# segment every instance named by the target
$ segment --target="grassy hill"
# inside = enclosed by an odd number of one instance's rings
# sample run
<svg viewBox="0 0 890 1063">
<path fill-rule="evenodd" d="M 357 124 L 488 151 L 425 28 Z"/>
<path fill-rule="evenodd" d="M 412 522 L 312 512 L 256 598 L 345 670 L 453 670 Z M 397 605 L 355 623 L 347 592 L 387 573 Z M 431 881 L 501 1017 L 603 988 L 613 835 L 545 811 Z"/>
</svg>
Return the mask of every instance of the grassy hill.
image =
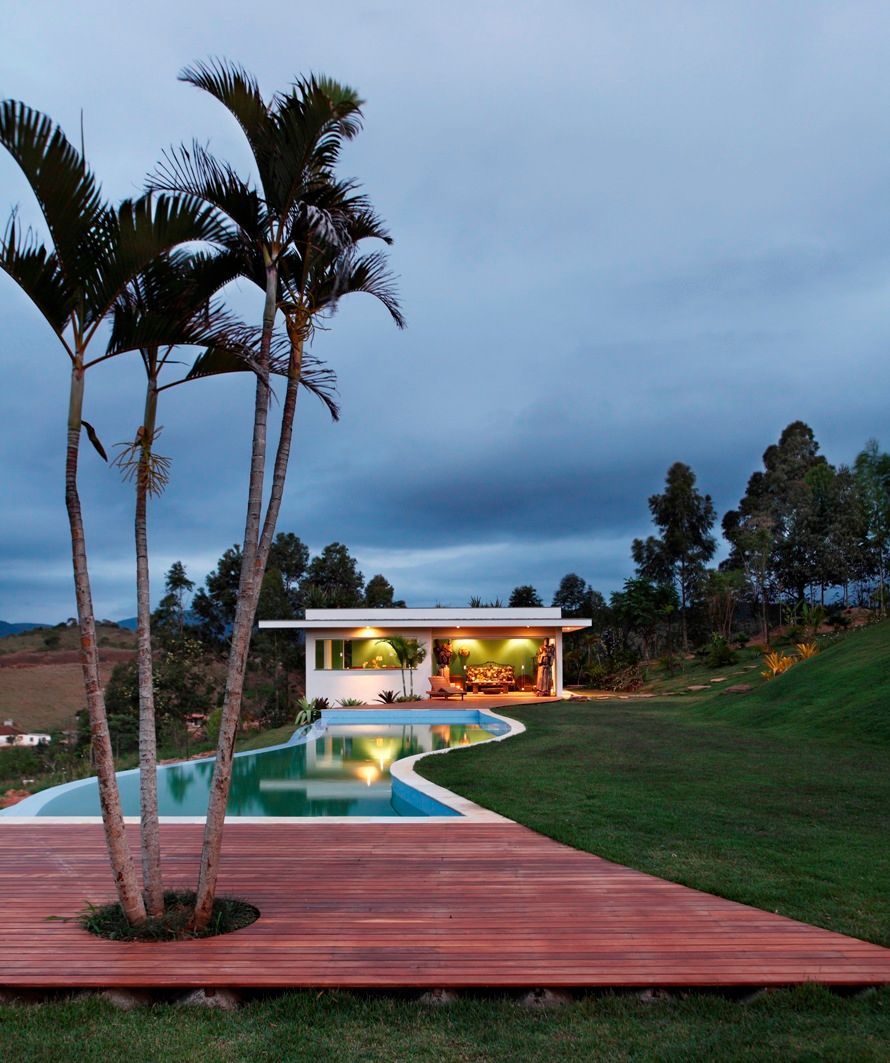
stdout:
<svg viewBox="0 0 890 1063">
<path fill-rule="evenodd" d="M 740 726 L 762 729 L 790 737 L 799 736 L 835 741 L 859 741 L 890 746 L 890 621 L 885 621 L 826 641 L 817 657 L 798 663 L 787 672 L 760 685 L 758 673 L 749 673 L 757 678 L 747 680 L 758 684 L 750 694 L 728 697 L 709 696 L 707 711 L 716 718 Z"/>
<path fill-rule="evenodd" d="M 78 655 L 79 645 L 79 631 L 75 626 L 37 628 L 0 639 L 0 719 L 12 718 L 23 729 L 48 730 L 70 726 L 77 711 L 84 706 L 83 679 Z M 111 624 L 98 624 L 97 629 L 100 651 L 100 669 L 103 682 L 107 681 L 117 661 L 130 659 L 135 651 L 135 633 Z"/>
<path fill-rule="evenodd" d="M 890 698 L 890 622 L 831 639 L 823 652 L 768 683 L 747 663 L 748 694 L 722 694 L 730 679 L 695 693 L 523 706 L 507 710 L 529 728 L 523 736 L 423 760 L 417 768 L 423 776 L 567 844 L 668 879 L 890 946 L 890 849 L 887 845 L 887 809 L 890 802 L 890 744 L 887 721 Z M 707 678 L 696 664 L 694 686 Z"/>
</svg>

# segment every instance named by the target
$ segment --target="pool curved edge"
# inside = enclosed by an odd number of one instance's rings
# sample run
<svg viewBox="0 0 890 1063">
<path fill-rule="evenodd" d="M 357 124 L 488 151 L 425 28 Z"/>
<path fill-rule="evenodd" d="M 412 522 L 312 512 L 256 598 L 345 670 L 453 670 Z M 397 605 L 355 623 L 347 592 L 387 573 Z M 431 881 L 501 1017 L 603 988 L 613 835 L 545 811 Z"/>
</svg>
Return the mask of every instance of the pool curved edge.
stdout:
<svg viewBox="0 0 890 1063">
<path fill-rule="evenodd" d="M 451 752 L 458 746 L 417 754 L 393 763 L 390 768 L 392 794 L 422 811 L 420 816 L 374 817 L 296 817 L 300 823 L 371 822 L 399 823 L 438 822 L 512 822 L 507 818 L 423 778 L 414 771 L 414 765 L 425 757 Z M 0 822 L 5 825 L 100 824 L 101 816 L 41 816 L 41 809 L 61 794 L 95 782 L 95 775 L 39 791 L 13 806 L 0 810 Z M 288 741 L 257 750 L 239 751 L 235 757 L 270 751 L 306 742 L 323 734 L 325 722 L 368 722 L 371 715 L 391 717 L 397 715 L 417 719 L 418 710 L 402 710 L 358 710 L 350 715 L 350 709 L 324 709 L 321 719 L 309 726 L 296 729 Z M 522 723 L 486 708 L 450 710 L 455 722 L 464 722 L 473 715 L 480 724 L 484 717 L 502 722 L 509 730 L 474 744 L 480 745 L 509 738 L 524 732 L 527 728 Z M 251 824 L 295 821 L 294 817 L 227 816 L 225 822 Z M 204 824 L 205 816 L 159 816 L 159 823 Z M 140 816 L 124 816 L 124 823 L 140 824 Z M 189 762 L 179 762 L 158 766 L 158 772 Z M 118 775 L 138 774 L 139 768 L 123 770 Z M 215 756 L 200 758 L 211 762 Z"/>
<path fill-rule="evenodd" d="M 457 746 L 422 753 L 397 761 L 390 766 L 390 773 L 393 795 L 402 797 L 416 807 L 423 808 L 443 806 L 452 810 L 452 817 L 456 820 L 479 822 L 514 822 L 507 818 L 422 777 L 415 772 L 415 765 L 422 759 L 454 752 L 463 747 Z M 507 732 L 473 744 L 472 748 L 492 742 L 500 742 L 525 732 L 525 724 L 488 709 L 479 709 L 480 722 L 484 715 L 496 719 L 510 727 Z"/>
</svg>

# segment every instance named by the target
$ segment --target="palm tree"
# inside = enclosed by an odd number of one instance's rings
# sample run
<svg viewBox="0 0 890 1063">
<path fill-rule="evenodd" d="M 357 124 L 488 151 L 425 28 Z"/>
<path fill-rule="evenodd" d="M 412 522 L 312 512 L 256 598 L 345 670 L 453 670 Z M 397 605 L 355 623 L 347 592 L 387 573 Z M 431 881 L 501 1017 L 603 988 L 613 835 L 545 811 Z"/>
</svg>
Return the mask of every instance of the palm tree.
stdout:
<svg viewBox="0 0 890 1063">
<path fill-rule="evenodd" d="M 383 643 L 388 645 L 393 649 L 400 666 L 403 697 L 407 697 L 409 693 L 405 683 L 405 670 L 409 670 L 410 684 L 410 693 L 413 697 L 413 677 L 414 671 L 423 661 L 427 655 L 426 647 L 415 638 L 408 638 L 401 636 L 389 636 L 377 640 L 377 643 Z"/>
<path fill-rule="evenodd" d="M 318 317 L 332 312 L 343 294 L 362 290 L 381 300 L 399 326 L 404 325 L 384 262 L 378 255 L 358 255 L 357 244 L 365 238 L 390 239 L 365 198 L 357 194 L 353 183 L 337 181 L 334 171 L 344 142 L 354 137 L 361 127 L 361 102 L 354 91 L 327 78 L 313 77 L 298 80 L 289 91 L 264 101 L 255 79 L 240 68 L 222 61 L 188 68 L 180 78 L 212 95 L 230 111 L 245 135 L 254 160 L 257 182 L 249 183 L 199 145 L 171 150 L 149 182 L 152 189 L 173 192 L 214 205 L 230 224 L 229 248 L 243 254 L 243 272 L 266 293 L 258 358 L 250 477 L 237 607 L 232 634 L 216 761 L 205 829 L 194 926 L 205 927 L 212 911 L 249 644 L 263 577 L 283 494 L 304 351 Z M 277 311 L 283 311 L 290 345 L 286 389 L 268 504 L 263 517 L 264 471 L 267 448 L 270 354 Z"/>
<path fill-rule="evenodd" d="M 90 345 L 124 287 L 157 256 L 186 241 L 208 238 L 215 232 L 212 212 L 187 200 L 148 196 L 123 202 L 116 210 L 108 205 L 84 159 L 49 118 L 15 100 L 0 102 L 0 143 L 13 156 L 34 192 L 49 231 L 51 244 L 43 245 L 31 231 L 21 233 L 14 210 L 0 244 L 0 265 L 34 303 L 63 347 L 71 365 L 65 474 L 65 495 L 71 539 L 77 613 L 81 639 L 80 653 L 106 841 L 119 901 L 129 922 L 139 923 L 145 920 L 145 908 L 124 827 L 101 683 L 83 520 L 77 482 L 80 438 L 83 429 L 103 459 L 106 455 L 92 426 L 83 419 L 85 371 L 111 357 L 106 353 L 89 360 Z"/>
<path fill-rule="evenodd" d="M 161 429 L 156 425 L 159 393 L 181 384 L 230 371 L 249 370 L 255 359 L 256 334 L 226 312 L 215 298 L 218 291 L 239 274 L 238 259 L 227 254 L 199 254 L 168 255 L 154 262 L 129 284 L 116 303 L 108 352 L 138 348 L 146 374 L 145 414 L 132 443 L 122 445 L 115 462 L 135 484 L 135 541 L 136 545 L 140 795 L 143 881 L 148 915 L 159 916 L 164 911 L 157 796 L 157 746 L 154 697 L 147 520 L 148 497 L 161 494 L 168 481 L 170 461 L 153 449 Z M 334 418 L 339 411 L 330 393 L 331 374 L 313 361 L 305 366 L 301 383 L 324 400 Z M 175 352 L 183 346 L 201 346 L 206 348 L 187 375 L 161 385 L 160 378 Z M 283 373 L 280 354 L 271 363 L 272 372 Z"/>
<path fill-rule="evenodd" d="M 149 916 L 160 917 L 164 911 L 157 790 L 157 743 L 152 646 L 147 512 L 149 496 L 160 495 L 168 483 L 170 460 L 155 451 L 154 446 L 161 429 L 156 425 L 159 392 L 182 381 L 160 386 L 160 375 L 178 346 L 217 344 L 226 340 L 233 323 L 213 297 L 220 287 L 237 274 L 227 256 L 178 254 L 157 259 L 129 283 L 116 302 L 108 353 L 138 349 L 146 374 L 144 417 L 132 443 L 122 444 L 115 462 L 135 485 L 135 541 L 137 601 L 137 649 L 141 841 L 142 869 L 145 903 Z"/>
</svg>

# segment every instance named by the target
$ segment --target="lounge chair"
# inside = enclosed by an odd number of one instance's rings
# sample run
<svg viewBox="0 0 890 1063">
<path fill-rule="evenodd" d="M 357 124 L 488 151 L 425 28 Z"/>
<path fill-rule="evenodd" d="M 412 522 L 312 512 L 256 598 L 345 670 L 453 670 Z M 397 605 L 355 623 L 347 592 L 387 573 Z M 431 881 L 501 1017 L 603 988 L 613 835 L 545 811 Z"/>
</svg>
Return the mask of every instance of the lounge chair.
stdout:
<svg viewBox="0 0 890 1063">
<path fill-rule="evenodd" d="M 447 699 L 453 696 L 460 696 L 462 701 L 466 693 L 464 689 L 458 685 L 450 683 L 447 679 L 441 676 L 432 676 L 429 678 L 430 688 L 429 695 L 430 699 L 441 697 Z"/>
</svg>

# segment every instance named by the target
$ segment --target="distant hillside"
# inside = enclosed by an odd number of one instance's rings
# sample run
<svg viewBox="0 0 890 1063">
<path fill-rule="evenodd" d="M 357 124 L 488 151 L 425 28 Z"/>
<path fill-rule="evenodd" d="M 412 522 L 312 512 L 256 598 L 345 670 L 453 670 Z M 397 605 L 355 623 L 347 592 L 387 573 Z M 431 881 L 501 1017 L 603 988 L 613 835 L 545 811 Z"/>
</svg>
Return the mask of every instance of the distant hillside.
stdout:
<svg viewBox="0 0 890 1063">
<path fill-rule="evenodd" d="M 47 624 L 31 623 L 23 622 L 19 623 L 0 621 L 0 638 L 40 628 L 52 626 Z"/>
<path fill-rule="evenodd" d="M 66 626 L 37 628 L 0 639 L 0 718 L 13 718 L 22 729 L 47 730 L 71 726 L 75 714 L 84 704 L 83 681 L 79 657 L 79 629 Z M 134 658 L 136 640 L 132 631 L 101 623 L 97 625 L 102 683 L 107 682 L 114 664 Z"/>
<path fill-rule="evenodd" d="M 729 698 L 716 696 L 708 702 L 705 712 L 742 726 L 754 726 L 786 735 L 843 741 L 850 740 L 890 746 L 890 620 L 846 633 L 812 659 L 798 663 L 788 671 L 746 695 Z"/>
</svg>

